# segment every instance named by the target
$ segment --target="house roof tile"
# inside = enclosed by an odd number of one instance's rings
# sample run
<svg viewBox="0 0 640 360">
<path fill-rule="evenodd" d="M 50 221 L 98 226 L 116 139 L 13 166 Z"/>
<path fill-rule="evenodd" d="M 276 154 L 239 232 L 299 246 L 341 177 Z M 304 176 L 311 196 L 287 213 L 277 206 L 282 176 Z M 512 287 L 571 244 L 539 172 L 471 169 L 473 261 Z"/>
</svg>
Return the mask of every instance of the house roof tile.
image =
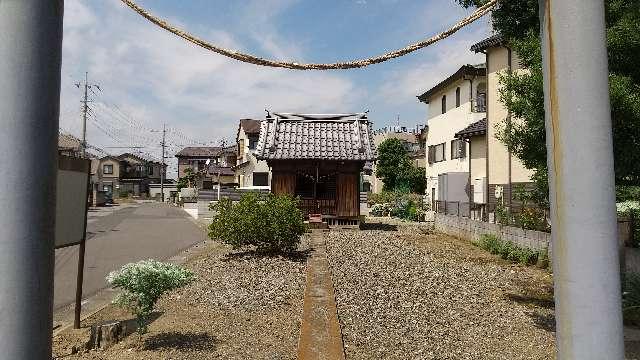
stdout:
<svg viewBox="0 0 640 360">
<path fill-rule="evenodd" d="M 477 43 L 471 46 L 470 50 L 476 52 L 481 52 L 489 48 L 503 45 L 505 42 L 504 38 L 501 34 L 496 34 Z"/>
<path fill-rule="evenodd" d="M 255 155 L 259 159 L 272 160 L 281 159 L 351 160 L 366 161 L 375 160 L 376 155 L 370 123 L 364 114 L 274 114 L 275 117 L 270 117 L 261 122 L 261 129 Z"/>
<path fill-rule="evenodd" d="M 456 133 L 455 136 L 458 138 L 469 138 L 475 136 L 486 135 L 487 123 L 486 117 L 483 119 L 471 124 L 462 130 Z"/>
<path fill-rule="evenodd" d="M 486 76 L 486 69 L 483 64 L 476 66 L 467 64 L 462 66 L 458 71 L 447 78 L 422 94 L 418 96 L 419 101 L 429 104 L 429 98 L 450 86 L 459 80 L 467 76 Z"/>
<path fill-rule="evenodd" d="M 235 145 L 233 146 L 227 147 L 223 149 L 222 147 L 186 147 L 179 151 L 175 156 L 178 157 L 216 157 L 220 156 L 224 149 L 224 153 L 231 152 L 235 152 Z"/>
</svg>

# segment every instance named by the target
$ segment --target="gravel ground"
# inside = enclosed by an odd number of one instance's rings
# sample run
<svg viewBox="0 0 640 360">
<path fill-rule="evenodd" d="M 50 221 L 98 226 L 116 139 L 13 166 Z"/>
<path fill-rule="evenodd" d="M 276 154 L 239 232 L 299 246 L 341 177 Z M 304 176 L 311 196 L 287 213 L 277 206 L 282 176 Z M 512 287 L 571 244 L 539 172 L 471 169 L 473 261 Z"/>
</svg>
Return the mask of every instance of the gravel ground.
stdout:
<svg viewBox="0 0 640 360">
<path fill-rule="evenodd" d="M 228 247 L 211 242 L 211 249 L 185 265 L 196 273 L 197 279 L 194 283 L 163 298 L 156 307 L 160 315 L 149 327 L 149 331 L 140 342 L 135 334 L 105 351 L 93 351 L 65 357 L 63 359 L 216 359 L 292 359 L 296 357 L 305 281 L 305 260 L 303 256 L 298 259 L 287 259 L 279 257 L 257 257 L 251 254 L 232 252 Z M 79 346 L 89 330 L 65 332 L 54 339 L 54 355 L 60 356 L 69 354 L 72 345 Z M 105 319 L 127 319 L 131 316 L 112 306 L 84 322 L 86 326 Z M 305 235 L 301 249 L 307 250 L 309 238 Z"/>
<path fill-rule="evenodd" d="M 358 359 L 554 359 L 553 306 L 551 276 L 543 270 L 510 264 L 490 255 L 466 242 L 441 235 L 424 234 L 423 228 L 400 227 L 398 231 L 354 231 L 332 232 L 327 234 L 327 244 L 347 360 Z"/>
</svg>

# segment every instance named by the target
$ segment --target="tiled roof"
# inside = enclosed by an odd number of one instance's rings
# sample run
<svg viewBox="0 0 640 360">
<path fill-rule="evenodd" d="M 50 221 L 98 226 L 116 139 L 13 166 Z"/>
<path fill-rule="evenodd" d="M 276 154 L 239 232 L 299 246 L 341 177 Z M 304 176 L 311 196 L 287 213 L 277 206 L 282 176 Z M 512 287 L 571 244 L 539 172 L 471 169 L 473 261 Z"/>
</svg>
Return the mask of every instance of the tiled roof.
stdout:
<svg viewBox="0 0 640 360">
<path fill-rule="evenodd" d="M 220 155 L 222 148 L 220 147 L 186 147 L 175 154 L 176 157 L 216 157 Z"/>
<path fill-rule="evenodd" d="M 274 114 L 275 117 L 270 117 L 261 123 L 261 130 L 255 154 L 258 159 L 272 160 L 277 159 L 300 159 L 372 161 L 376 159 L 375 148 L 372 135 L 371 124 L 366 117 L 366 114 Z"/>
<path fill-rule="evenodd" d="M 212 165 L 208 167 L 208 173 L 213 175 L 217 175 L 219 171 L 221 176 L 231 176 L 235 175 L 235 174 L 234 170 L 230 167 L 226 167 L 214 165 Z"/>
<path fill-rule="evenodd" d="M 81 148 L 81 140 L 72 135 L 66 134 L 59 134 L 58 137 L 58 148 L 61 149 L 79 151 Z"/>
<path fill-rule="evenodd" d="M 486 71 L 485 64 L 478 65 L 476 66 L 467 64 L 462 66 L 458 71 L 422 94 L 417 97 L 420 101 L 428 104 L 430 98 L 453 84 L 457 81 L 465 76 L 486 76 Z"/>
<path fill-rule="evenodd" d="M 487 122 L 486 118 L 483 119 L 471 124 L 464 129 L 456 133 L 455 136 L 458 138 L 469 138 L 475 136 L 484 135 L 486 134 Z"/>
<path fill-rule="evenodd" d="M 504 39 L 502 35 L 498 34 L 496 34 L 473 45 L 470 49 L 472 51 L 477 52 L 475 53 L 480 52 L 492 47 L 500 46 L 504 44 Z"/>
<path fill-rule="evenodd" d="M 241 119 L 240 122 L 240 127 L 244 128 L 244 132 L 247 134 L 259 134 L 260 130 L 260 125 L 261 121 L 259 120 L 247 119 Z"/>
</svg>

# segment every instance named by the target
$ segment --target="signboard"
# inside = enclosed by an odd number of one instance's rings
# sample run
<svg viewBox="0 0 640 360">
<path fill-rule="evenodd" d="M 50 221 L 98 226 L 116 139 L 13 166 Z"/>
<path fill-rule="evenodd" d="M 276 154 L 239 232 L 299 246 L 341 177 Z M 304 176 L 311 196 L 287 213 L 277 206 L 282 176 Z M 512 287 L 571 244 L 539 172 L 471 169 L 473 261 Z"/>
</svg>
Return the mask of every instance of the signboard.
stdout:
<svg viewBox="0 0 640 360">
<path fill-rule="evenodd" d="M 84 240 L 86 228 L 86 218 L 88 202 L 88 188 L 90 171 L 90 160 L 69 157 L 60 155 L 58 163 L 56 205 L 56 223 L 55 248 L 59 248 L 79 244 Z"/>
</svg>

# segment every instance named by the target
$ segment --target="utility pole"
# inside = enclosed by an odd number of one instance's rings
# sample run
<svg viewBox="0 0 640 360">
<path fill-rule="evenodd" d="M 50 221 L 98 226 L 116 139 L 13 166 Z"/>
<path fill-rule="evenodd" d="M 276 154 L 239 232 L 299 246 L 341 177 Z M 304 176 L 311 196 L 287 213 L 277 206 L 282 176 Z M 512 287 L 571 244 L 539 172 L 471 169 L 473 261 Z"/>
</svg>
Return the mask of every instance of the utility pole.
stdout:
<svg viewBox="0 0 640 360">
<path fill-rule="evenodd" d="M 0 203 L 5 204 L 0 217 L 0 306 L 2 313 L 0 324 L 0 349 L 5 360 L 51 359 L 52 330 L 57 159 L 57 145 L 60 97 L 63 0 L 2 0 L 0 4 L 0 103 L 0 153 L 18 155 L 0 157 L 0 167 L 5 175 L 0 185 Z"/>
<path fill-rule="evenodd" d="M 166 136 L 166 124 L 163 123 L 163 130 L 161 146 L 162 146 L 162 157 L 161 178 L 160 182 L 161 186 L 161 199 L 164 204 L 165 199 L 164 192 L 164 188 L 165 166 L 165 152 L 166 140 L 165 142 Z"/>
<path fill-rule="evenodd" d="M 555 298 L 557 359 L 624 359 L 619 258 L 614 187 L 613 149 L 605 28 L 604 4 L 602 0 L 540 0 L 540 19 L 542 35 L 546 129 L 550 193 Z"/>
<path fill-rule="evenodd" d="M 85 79 L 84 84 L 78 83 L 75 84 L 79 89 L 81 85 L 84 87 L 84 94 L 83 99 L 81 102 L 83 105 L 83 110 L 82 133 L 82 140 L 81 149 L 82 157 L 85 158 L 86 156 L 86 149 L 87 145 L 86 138 L 86 128 L 88 108 L 88 104 L 91 100 L 88 100 L 88 90 L 95 86 L 99 90 L 101 90 L 98 84 L 89 85 L 88 80 L 88 72 L 85 72 Z"/>
</svg>

